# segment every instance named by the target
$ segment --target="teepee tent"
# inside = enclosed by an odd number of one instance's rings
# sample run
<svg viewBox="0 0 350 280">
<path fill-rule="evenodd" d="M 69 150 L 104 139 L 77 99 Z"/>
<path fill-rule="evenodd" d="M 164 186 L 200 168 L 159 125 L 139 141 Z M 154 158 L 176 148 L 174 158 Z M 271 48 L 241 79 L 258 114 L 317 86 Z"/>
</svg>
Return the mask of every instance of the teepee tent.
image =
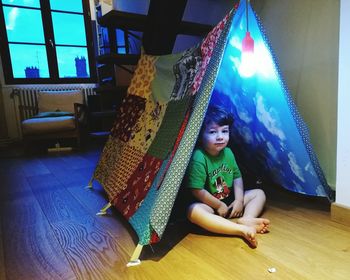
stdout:
<svg viewBox="0 0 350 280">
<path fill-rule="evenodd" d="M 143 245 L 158 242 L 163 234 L 194 147 L 208 106 L 210 102 L 222 104 L 234 115 L 235 122 L 232 140 L 234 153 L 239 155 L 240 164 L 251 167 L 255 171 L 268 177 L 276 183 L 290 190 L 304 194 L 331 197 L 333 193 L 327 184 L 309 141 L 308 131 L 297 110 L 280 75 L 273 55 L 260 23 L 252 9 L 244 0 L 236 10 L 232 10 L 208 35 L 201 44 L 182 53 L 162 56 L 154 56 L 143 54 L 140 59 L 125 98 L 118 112 L 117 117 L 92 178 L 100 183 L 108 195 L 109 202 L 102 212 L 112 205 L 119 210 L 135 230 L 139 238 L 139 243 L 131 260 L 137 261 Z M 249 31 L 255 43 L 254 47 L 253 68 L 244 69 L 244 62 L 242 56 L 242 41 L 247 31 L 247 17 L 249 17 Z"/>
</svg>

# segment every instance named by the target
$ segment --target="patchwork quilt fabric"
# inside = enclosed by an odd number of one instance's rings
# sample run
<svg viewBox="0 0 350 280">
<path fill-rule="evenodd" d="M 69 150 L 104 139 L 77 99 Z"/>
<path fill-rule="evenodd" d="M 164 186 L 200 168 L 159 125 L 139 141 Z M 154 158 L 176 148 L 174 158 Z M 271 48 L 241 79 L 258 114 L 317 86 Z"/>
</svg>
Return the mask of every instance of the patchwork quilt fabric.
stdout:
<svg viewBox="0 0 350 280">
<path fill-rule="evenodd" d="M 230 12 L 208 35 L 201 44 L 182 53 L 162 56 L 154 56 L 142 54 L 129 88 L 128 93 L 117 113 L 117 117 L 94 173 L 94 179 L 100 182 L 107 194 L 110 201 L 132 225 L 139 237 L 139 244 L 145 245 L 159 241 L 165 229 L 184 175 L 193 150 L 209 103 L 216 103 L 225 106 L 235 117 L 234 129 L 230 144 L 236 155 L 239 165 L 262 177 L 267 177 L 285 188 L 305 194 L 332 197 L 332 193 L 327 184 L 308 138 L 307 130 L 282 80 L 261 25 L 250 6 L 248 6 L 251 33 L 255 41 L 255 50 L 261 57 L 255 60 L 256 71 L 248 78 L 242 70 L 241 43 L 245 33 L 245 1 L 241 1 L 238 9 Z"/>
<path fill-rule="evenodd" d="M 226 40 L 226 35 L 230 27 L 225 23 L 233 16 L 229 15 L 215 28 L 201 45 L 190 49 L 180 54 L 161 56 L 142 55 L 129 88 L 128 93 L 117 113 L 117 117 L 94 174 L 94 179 L 100 182 L 106 191 L 110 201 L 132 224 L 139 235 L 141 244 L 147 244 L 158 241 L 163 233 L 194 146 L 208 105 Z M 217 49 L 214 53 L 210 50 L 214 45 Z M 205 71 L 208 67 L 212 71 Z"/>
</svg>

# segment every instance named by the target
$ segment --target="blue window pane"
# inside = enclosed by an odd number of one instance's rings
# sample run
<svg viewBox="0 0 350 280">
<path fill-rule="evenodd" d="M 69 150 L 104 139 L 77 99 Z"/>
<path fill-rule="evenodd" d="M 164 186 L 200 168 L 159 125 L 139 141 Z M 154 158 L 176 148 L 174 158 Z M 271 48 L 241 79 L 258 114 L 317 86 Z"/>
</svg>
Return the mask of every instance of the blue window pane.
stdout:
<svg viewBox="0 0 350 280">
<path fill-rule="evenodd" d="M 47 57 L 46 50 L 45 46 L 32 45 L 14 44 L 9 44 L 10 54 L 14 78 L 49 78 L 49 74 Z"/>
<path fill-rule="evenodd" d="M 3 0 L 2 3 L 5 4 L 15 5 L 29 7 L 40 8 L 40 0 Z"/>
<path fill-rule="evenodd" d="M 57 57 L 59 72 L 59 78 L 86 78 L 90 77 L 90 74 L 88 58 L 87 48 L 81 47 L 56 47 Z"/>
<path fill-rule="evenodd" d="M 69 14 L 56 12 L 53 12 L 52 15 L 53 27 L 54 31 L 55 43 L 59 45 L 61 44 L 66 45 L 73 45 L 86 46 L 86 37 L 85 30 L 84 19 L 82 15 Z"/>
<path fill-rule="evenodd" d="M 76 12 L 83 13 L 82 0 L 50 0 L 50 5 L 52 10 L 58 10 L 67 11 Z"/>
<path fill-rule="evenodd" d="M 5 7 L 4 5 L 3 10 L 4 10 L 6 29 L 9 42 L 19 42 L 40 43 L 44 43 L 44 36 L 41 16 L 41 12 L 39 10 L 35 10 L 23 8 L 11 7 Z"/>
<path fill-rule="evenodd" d="M 125 46 L 125 44 L 124 31 L 119 29 L 116 30 L 117 46 Z"/>
</svg>

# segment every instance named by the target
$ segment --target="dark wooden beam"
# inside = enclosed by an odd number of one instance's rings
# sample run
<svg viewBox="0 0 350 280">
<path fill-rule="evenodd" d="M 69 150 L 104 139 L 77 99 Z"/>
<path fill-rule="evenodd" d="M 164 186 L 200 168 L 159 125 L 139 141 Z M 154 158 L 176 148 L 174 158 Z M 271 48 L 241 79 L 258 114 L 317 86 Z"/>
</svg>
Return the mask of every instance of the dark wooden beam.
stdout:
<svg viewBox="0 0 350 280">
<path fill-rule="evenodd" d="M 191 22 L 182 21 L 179 26 L 178 29 L 177 33 L 179 34 L 183 34 L 197 36 L 203 36 L 203 37 L 207 34 L 212 30 L 213 26 L 204 24 L 202 24 Z"/>
<path fill-rule="evenodd" d="M 136 14 L 134 13 L 123 12 L 115 10 L 111 10 L 106 14 L 99 19 L 98 21 L 100 25 L 105 27 L 112 28 L 117 28 L 138 31 L 143 31 L 147 28 L 148 19 L 147 15 Z"/>
<path fill-rule="evenodd" d="M 151 0 L 148 13 L 148 25 L 143 37 L 143 43 L 146 53 L 156 55 L 168 54 L 171 53 L 175 42 L 178 31 L 179 26 L 182 20 L 183 14 L 187 4 L 187 0 L 166 1 L 162 0 Z"/>
</svg>

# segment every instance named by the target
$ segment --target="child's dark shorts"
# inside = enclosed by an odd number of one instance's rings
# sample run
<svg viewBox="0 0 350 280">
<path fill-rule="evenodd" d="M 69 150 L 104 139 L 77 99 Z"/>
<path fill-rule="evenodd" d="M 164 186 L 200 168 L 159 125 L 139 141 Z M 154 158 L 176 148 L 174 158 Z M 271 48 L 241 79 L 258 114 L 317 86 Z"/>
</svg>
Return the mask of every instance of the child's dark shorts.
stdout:
<svg viewBox="0 0 350 280">
<path fill-rule="evenodd" d="M 221 200 L 223 202 L 228 206 L 232 203 L 235 199 L 234 191 L 232 189 L 229 195 L 229 196 Z M 187 190 L 188 196 L 187 195 L 187 200 L 185 204 L 188 206 L 196 202 L 200 202 L 200 201 L 193 197 L 189 190 Z"/>
<path fill-rule="evenodd" d="M 235 199 L 234 191 L 232 189 L 231 191 L 228 197 L 227 197 L 220 201 L 224 202 L 228 207 Z"/>
</svg>

